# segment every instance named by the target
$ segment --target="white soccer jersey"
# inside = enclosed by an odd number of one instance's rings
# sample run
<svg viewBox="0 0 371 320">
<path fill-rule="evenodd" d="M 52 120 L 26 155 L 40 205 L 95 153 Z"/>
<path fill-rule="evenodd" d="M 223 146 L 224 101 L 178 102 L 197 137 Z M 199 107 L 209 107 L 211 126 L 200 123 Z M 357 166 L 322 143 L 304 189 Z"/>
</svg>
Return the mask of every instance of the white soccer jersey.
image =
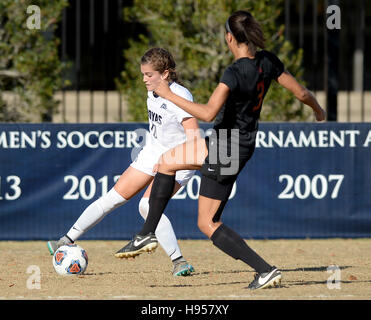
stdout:
<svg viewBox="0 0 371 320">
<path fill-rule="evenodd" d="M 181 123 L 184 118 L 194 117 L 171 102 L 159 96 L 154 96 L 153 91 L 149 91 L 148 94 L 147 102 L 149 125 L 149 130 L 151 139 L 150 143 L 157 145 L 167 150 L 172 148 L 186 141 L 186 137 L 184 129 Z M 193 101 L 193 97 L 189 90 L 182 86 L 174 82 L 170 86 L 171 91 L 187 100 Z"/>
<path fill-rule="evenodd" d="M 144 146 L 130 166 L 131 166 L 144 173 L 154 176 L 153 168 L 162 154 L 168 150 L 186 141 L 186 135 L 183 127 L 181 123 L 184 118 L 194 117 L 169 101 L 158 96 L 154 96 L 151 90 L 148 94 L 147 103 L 149 123 L 149 135 Z M 189 180 L 194 174 L 195 170 L 180 170 L 176 172 L 176 181 L 182 186 L 186 185 Z M 173 92 L 188 100 L 193 101 L 192 94 L 184 87 L 174 82 L 169 86 Z"/>
</svg>

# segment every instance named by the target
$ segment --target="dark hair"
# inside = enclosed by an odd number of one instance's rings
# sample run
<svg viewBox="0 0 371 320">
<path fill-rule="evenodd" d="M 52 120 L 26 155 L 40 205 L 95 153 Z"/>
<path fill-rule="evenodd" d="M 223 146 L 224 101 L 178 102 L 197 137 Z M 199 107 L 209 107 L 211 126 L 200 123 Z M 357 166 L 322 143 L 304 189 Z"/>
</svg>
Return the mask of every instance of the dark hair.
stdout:
<svg viewBox="0 0 371 320">
<path fill-rule="evenodd" d="M 176 72 L 176 64 L 174 59 L 170 52 L 162 48 L 156 48 L 152 48 L 145 52 L 141 59 L 141 64 L 146 64 L 148 63 L 152 65 L 153 69 L 161 73 L 162 73 L 166 70 L 170 71 L 169 72 L 169 81 L 177 81 L 178 79 Z"/>
<path fill-rule="evenodd" d="M 233 13 L 228 19 L 226 23 L 226 31 L 231 33 L 234 36 L 238 43 L 242 43 L 251 44 L 262 49 L 265 48 L 265 40 L 263 32 L 260 25 L 248 11 L 240 10 Z"/>
</svg>

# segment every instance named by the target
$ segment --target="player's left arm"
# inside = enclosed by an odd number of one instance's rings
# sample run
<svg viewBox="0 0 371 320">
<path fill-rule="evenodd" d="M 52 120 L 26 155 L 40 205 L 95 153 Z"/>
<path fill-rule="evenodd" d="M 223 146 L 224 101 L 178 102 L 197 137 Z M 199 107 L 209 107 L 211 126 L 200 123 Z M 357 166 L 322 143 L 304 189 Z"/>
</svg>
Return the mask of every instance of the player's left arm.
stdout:
<svg viewBox="0 0 371 320">
<path fill-rule="evenodd" d="M 276 79 L 278 83 L 293 93 L 298 100 L 312 108 L 315 115 L 317 121 L 323 121 L 326 117 L 326 113 L 319 104 L 317 100 L 311 92 L 306 88 L 300 84 L 298 82 L 288 71 L 285 71 Z"/>
</svg>

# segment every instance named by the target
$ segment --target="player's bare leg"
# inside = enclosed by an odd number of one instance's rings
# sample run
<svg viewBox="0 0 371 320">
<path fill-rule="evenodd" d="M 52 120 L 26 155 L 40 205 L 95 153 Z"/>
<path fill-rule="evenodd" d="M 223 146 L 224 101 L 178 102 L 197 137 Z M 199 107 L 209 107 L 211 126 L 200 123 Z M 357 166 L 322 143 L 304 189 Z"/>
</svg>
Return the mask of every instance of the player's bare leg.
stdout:
<svg viewBox="0 0 371 320">
<path fill-rule="evenodd" d="M 196 170 L 200 168 L 207 154 L 207 149 L 204 139 L 195 139 L 186 142 L 170 150 L 163 154 L 159 162 L 158 168 L 158 172 L 155 177 L 151 193 L 149 213 L 146 221 L 141 231 L 125 246 L 116 253 L 116 257 L 125 258 L 134 257 L 142 253 L 155 250 L 157 246 L 157 240 L 154 234 L 163 211 L 174 193 L 175 179 L 175 173 L 179 170 Z"/>
<path fill-rule="evenodd" d="M 226 202 L 219 200 L 206 197 L 199 195 L 199 206 L 198 225 L 201 231 L 211 239 L 214 245 L 227 254 L 235 259 L 239 259 L 252 267 L 256 270 L 256 274 L 253 280 L 247 288 L 253 290 L 271 287 L 275 287 L 280 285 L 282 274 L 275 266 L 271 266 L 267 263 L 253 250 L 245 242 L 237 233 L 225 225 L 220 221 L 221 213 Z"/>
</svg>

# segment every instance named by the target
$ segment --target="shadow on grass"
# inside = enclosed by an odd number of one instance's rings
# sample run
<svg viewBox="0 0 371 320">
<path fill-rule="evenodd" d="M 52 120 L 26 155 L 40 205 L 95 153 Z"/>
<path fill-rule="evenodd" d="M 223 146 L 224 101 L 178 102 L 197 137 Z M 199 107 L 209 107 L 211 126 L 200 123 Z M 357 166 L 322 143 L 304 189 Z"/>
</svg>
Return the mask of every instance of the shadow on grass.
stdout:
<svg viewBox="0 0 371 320">
<path fill-rule="evenodd" d="M 300 271 L 305 272 L 323 272 L 328 270 L 329 266 L 321 266 L 319 267 L 300 267 L 293 269 L 280 269 L 282 273 L 283 272 L 296 272 Z M 352 268 L 352 266 L 335 266 L 341 270 L 349 268 Z"/>
<path fill-rule="evenodd" d="M 180 284 L 158 285 L 151 285 L 150 288 L 169 288 L 192 287 L 197 287 L 216 286 L 227 285 L 244 284 L 248 283 L 250 279 L 246 279 L 246 281 L 220 282 L 216 283 L 212 282 L 205 284 Z M 292 286 L 297 286 L 320 285 L 327 285 L 327 280 L 313 281 L 314 280 L 306 281 L 294 281 L 284 280 L 278 288 L 288 288 Z M 283 274 L 287 272 L 325 272 L 328 270 L 328 266 L 320 266 L 318 267 L 302 267 L 291 269 L 280 269 Z M 229 270 L 227 271 L 206 271 L 198 273 L 195 273 L 191 276 L 204 275 L 214 275 L 231 274 L 250 273 L 255 271 L 249 270 Z M 339 283 L 344 284 L 364 282 L 371 282 L 371 280 L 363 281 L 354 281 L 340 280 Z M 336 266 L 341 270 L 347 269 L 353 266 Z"/>
</svg>

